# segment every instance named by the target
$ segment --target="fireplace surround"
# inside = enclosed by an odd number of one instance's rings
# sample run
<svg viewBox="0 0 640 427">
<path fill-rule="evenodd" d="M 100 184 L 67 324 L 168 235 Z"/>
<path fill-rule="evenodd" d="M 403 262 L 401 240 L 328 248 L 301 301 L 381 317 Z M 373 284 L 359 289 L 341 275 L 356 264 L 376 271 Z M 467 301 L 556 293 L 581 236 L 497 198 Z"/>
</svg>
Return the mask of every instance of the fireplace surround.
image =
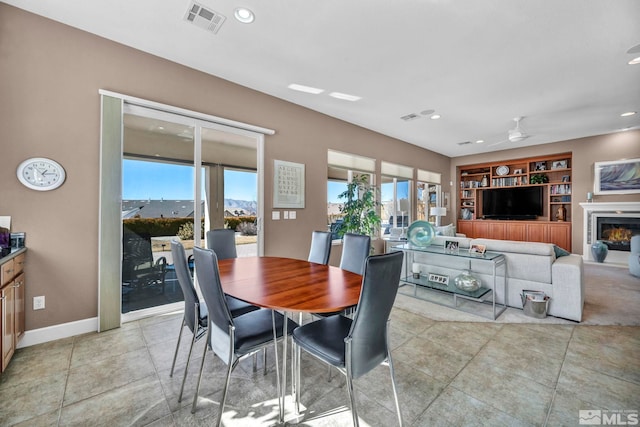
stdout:
<svg viewBox="0 0 640 427">
<path fill-rule="evenodd" d="M 632 236 L 640 234 L 640 202 L 611 202 L 595 203 L 579 203 L 584 210 L 583 249 L 583 257 L 585 261 L 595 262 L 591 254 L 590 245 L 597 240 L 603 241 L 609 247 L 609 252 L 603 263 L 627 267 L 630 248 L 630 240 Z"/>
</svg>

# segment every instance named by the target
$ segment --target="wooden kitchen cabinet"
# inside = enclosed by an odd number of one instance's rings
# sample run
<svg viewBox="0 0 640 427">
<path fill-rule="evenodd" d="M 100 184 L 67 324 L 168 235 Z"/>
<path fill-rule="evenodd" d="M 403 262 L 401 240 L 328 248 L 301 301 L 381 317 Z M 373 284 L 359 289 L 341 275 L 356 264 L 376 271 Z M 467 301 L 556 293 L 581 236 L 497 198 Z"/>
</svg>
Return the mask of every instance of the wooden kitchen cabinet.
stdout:
<svg viewBox="0 0 640 427">
<path fill-rule="evenodd" d="M 25 250 L 21 249 L 6 257 L 0 259 L 0 349 L 1 359 L 0 367 L 2 372 L 5 371 L 13 355 L 19 341 L 23 337 L 25 330 L 25 275 L 24 271 L 25 257 Z"/>
</svg>

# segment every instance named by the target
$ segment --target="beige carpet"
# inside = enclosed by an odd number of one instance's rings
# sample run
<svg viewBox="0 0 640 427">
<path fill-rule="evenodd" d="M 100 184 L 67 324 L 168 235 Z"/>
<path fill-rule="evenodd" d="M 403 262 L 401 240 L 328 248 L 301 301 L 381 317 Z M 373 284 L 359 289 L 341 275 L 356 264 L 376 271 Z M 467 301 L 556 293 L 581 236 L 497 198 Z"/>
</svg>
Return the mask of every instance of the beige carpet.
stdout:
<svg viewBox="0 0 640 427">
<path fill-rule="evenodd" d="M 629 274 L 628 269 L 608 266 L 592 263 L 585 263 L 584 267 L 585 281 L 585 300 L 582 324 L 591 325 L 640 325 L 640 279 Z M 433 320 L 446 321 L 474 322 L 493 321 L 489 319 L 405 295 L 413 291 L 407 287 L 402 287 L 396 300 L 395 307 L 428 317 Z M 521 309 L 509 308 L 494 321 L 500 323 L 530 323 L 553 324 L 578 324 L 576 322 L 550 316 L 543 319 L 537 319 L 526 316 Z"/>
</svg>

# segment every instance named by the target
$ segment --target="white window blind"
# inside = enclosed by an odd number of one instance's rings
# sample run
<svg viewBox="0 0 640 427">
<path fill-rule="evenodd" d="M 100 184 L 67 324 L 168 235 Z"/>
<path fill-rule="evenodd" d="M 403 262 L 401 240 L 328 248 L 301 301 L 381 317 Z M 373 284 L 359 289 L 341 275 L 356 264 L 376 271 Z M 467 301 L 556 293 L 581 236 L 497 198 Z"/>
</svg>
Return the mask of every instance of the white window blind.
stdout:
<svg viewBox="0 0 640 427">
<path fill-rule="evenodd" d="M 396 177 L 401 178 L 413 179 L 413 169 L 414 168 L 387 162 L 383 161 L 381 163 L 381 174 L 383 175 Z"/>
<path fill-rule="evenodd" d="M 417 180 L 421 182 L 425 182 L 437 184 L 441 184 L 441 175 L 442 174 L 429 171 L 418 169 L 417 172 Z"/>
<path fill-rule="evenodd" d="M 370 172 L 375 172 L 375 159 L 332 150 L 328 150 L 328 165 L 330 166 L 359 171 Z"/>
</svg>

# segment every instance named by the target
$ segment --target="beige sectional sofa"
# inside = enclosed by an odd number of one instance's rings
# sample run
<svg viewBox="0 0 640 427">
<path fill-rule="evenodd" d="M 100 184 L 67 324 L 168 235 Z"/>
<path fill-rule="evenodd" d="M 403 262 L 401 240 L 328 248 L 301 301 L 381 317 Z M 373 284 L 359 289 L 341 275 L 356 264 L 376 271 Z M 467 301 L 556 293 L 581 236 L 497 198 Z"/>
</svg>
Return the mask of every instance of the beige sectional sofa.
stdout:
<svg viewBox="0 0 640 427">
<path fill-rule="evenodd" d="M 484 245 L 487 251 L 503 253 L 506 260 L 506 296 L 503 291 L 503 271 L 499 269 L 497 280 L 496 301 L 500 303 L 506 302 L 508 306 L 522 308 L 521 294 L 523 290 L 544 291 L 550 298 L 548 309 L 550 315 L 581 322 L 584 300 L 583 261 L 581 256 L 573 254 L 557 257 L 555 245 L 544 243 L 483 239 L 471 239 L 464 237 L 454 237 L 436 236 L 431 245 L 443 245 L 445 240 L 458 240 L 460 251 L 466 251 L 472 244 Z M 444 255 L 423 255 L 416 257 L 414 261 L 424 265 L 424 271 L 446 274 L 453 278 L 458 274 L 460 269 L 471 267 L 472 274 L 481 279 L 485 287 L 493 288 L 492 264 L 485 262 L 451 257 Z"/>
</svg>

